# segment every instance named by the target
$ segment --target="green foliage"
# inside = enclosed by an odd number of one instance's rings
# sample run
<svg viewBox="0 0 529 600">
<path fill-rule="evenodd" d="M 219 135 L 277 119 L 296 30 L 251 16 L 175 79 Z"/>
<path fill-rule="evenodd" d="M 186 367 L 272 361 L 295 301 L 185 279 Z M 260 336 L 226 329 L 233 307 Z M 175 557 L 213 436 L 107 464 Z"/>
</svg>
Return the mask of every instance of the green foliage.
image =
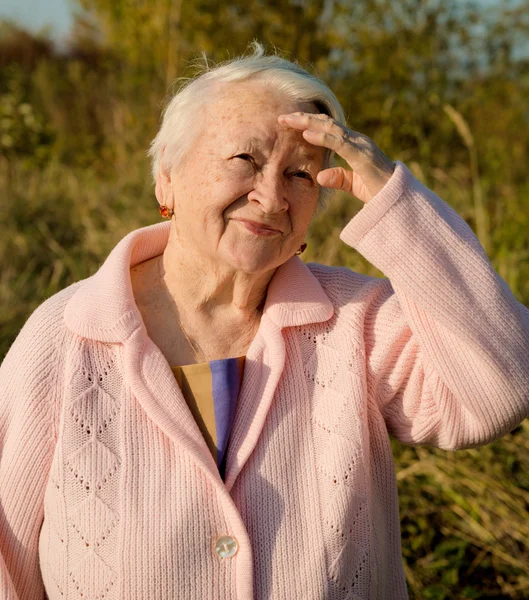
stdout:
<svg viewBox="0 0 529 600">
<path fill-rule="evenodd" d="M 36 114 L 33 106 L 29 103 L 23 101 L 15 79 L 10 79 L 9 91 L 0 96 L 0 147 L 4 156 L 10 159 L 22 156 L 30 157 L 31 161 L 39 165 L 45 164 L 50 158 L 53 139 L 52 132 L 47 128 L 42 115 Z"/>
<path fill-rule="evenodd" d="M 526 172 L 529 153 L 529 59 L 514 59 L 513 42 L 528 41 L 528 2 L 498 4 L 495 15 L 469 3 L 434 0 L 373 0 L 324 2 L 320 0 L 261 1 L 169 0 L 78 0 L 86 12 L 78 17 L 67 53 L 55 52 L 50 41 L 5 24 L 0 27 L 0 256 L 0 356 L 4 355 L 28 315 L 40 302 L 67 285 L 94 272 L 112 248 L 129 230 L 159 220 L 145 150 L 158 129 L 160 112 L 175 79 L 193 72 L 185 67 L 203 50 L 216 62 L 242 52 L 253 38 L 280 48 L 283 55 L 315 70 L 333 89 L 345 107 L 350 127 L 371 136 L 387 155 L 405 162 L 419 179 L 452 206 L 476 231 L 494 266 L 521 302 L 529 305 L 529 185 Z M 527 421 L 501 440 L 478 450 L 452 452 L 402 445 L 392 439 L 398 477 L 404 562 L 411 599 L 522 598 L 529 597 L 529 428 Z M 341 230 L 363 204 L 339 193 L 311 223 L 305 260 L 342 265 L 378 278 L 383 274 L 338 239 Z"/>
</svg>

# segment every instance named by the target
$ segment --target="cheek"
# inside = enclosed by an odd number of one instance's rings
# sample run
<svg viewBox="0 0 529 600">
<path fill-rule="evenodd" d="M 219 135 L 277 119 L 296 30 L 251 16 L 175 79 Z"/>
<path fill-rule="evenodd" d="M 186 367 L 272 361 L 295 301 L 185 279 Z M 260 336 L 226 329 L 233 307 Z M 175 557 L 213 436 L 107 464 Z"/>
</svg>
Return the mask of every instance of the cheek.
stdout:
<svg viewBox="0 0 529 600">
<path fill-rule="evenodd" d="M 294 233 L 304 235 L 309 226 L 317 206 L 318 198 L 318 191 L 311 193 L 300 194 L 297 201 L 291 208 L 291 217 Z"/>
<path fill-rule="evenodd" d="M 216 224 L 220 220 L 222 221 L 225 211 L 235 203 L 238 199 L 246 194 L 247 190 L 241 181 L 234 178 L 229 179 L 221 174 L 212 173 L 206 177 L 198 177 L 196 182 L 188 182 L 174 191 L 175 203 L 175 208 L 185 221 L 191 220 L 209 227 Z"/>
</svg>

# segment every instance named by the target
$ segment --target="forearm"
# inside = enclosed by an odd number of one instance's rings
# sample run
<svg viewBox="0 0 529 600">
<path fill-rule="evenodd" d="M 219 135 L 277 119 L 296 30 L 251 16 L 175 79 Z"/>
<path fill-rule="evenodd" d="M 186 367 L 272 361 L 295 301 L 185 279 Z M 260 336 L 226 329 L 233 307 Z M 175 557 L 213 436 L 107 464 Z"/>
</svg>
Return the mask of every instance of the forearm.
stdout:
<svg viewBox="0 0 529 600">
<path fill-rule="evenodd" d="M 405 320 L 413 335 L 410 355 L 419 351 L 422 364 L 421 382 L 415 383 L 422 388 L 423 402 L 435 403 L 445 429 L 437 441 L 445 446 L 486 443 L 515 427 L 529 412 L 529 311 L 516 300 L 506 284 L 494 270 L 483 249 L 467 224 L 441 199 L 414 178 L 401 162 L 398 170 L 386 186 L 350 223 L 341 234 L 342 239 L 360 252 L 389 278 Z M 408 411 L 413 414 L 417 400 L 408 392 Z"/>
</svg>

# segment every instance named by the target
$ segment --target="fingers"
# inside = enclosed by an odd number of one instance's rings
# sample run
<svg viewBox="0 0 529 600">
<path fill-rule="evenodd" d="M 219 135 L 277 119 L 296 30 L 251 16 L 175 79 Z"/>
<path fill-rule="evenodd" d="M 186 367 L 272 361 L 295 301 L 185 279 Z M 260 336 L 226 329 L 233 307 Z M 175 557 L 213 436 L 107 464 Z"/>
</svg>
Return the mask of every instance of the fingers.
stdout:
<svg viewBox="0 0 529 600">
<path fill-rule="evenodd" d="M 344 140 L 335 134 L 325 131 L 310 129 L 306 129 L 302 131 L 303 137 L 309 142 L 315 145 L 325 147 L 340 153 L 341 149 L 343 153 Z"/>
<path fill-rule="evenodd" d="M 287 124 L 292 127 L 301 130 L 307 128 L 311 122 L 319 121 L 322 124 L 327 124 L 328 126 L 335 125 L 340 127 L 331 117 L 325 114 L 306 113 L 302 112 L 298 112 L 294 113 L 284 114 L 278 116 L 278 120 L 284 124 Z"/>
<path fill-rule="evenodd" d="M 347 161 L 352 168 L 364 162 L 372 144 L 371 140 L 362 134 L 350 130 L 338 123 L 328 115 L 298 112 L 278 116 L 278 122 L 302 132 L 303 137 L 310 143 L 327 148 L 334 151 Z"/>
<path fill-rule="evenodd" d="M 338 135 L 343 136 L 346 131 L 346 129 L 342 127 L 327 115 L 321 114 L 303 113 L 302 112 L 278 116 L 278 121 L 282 124 L 289 126 L 300 131 L 326 132 L 332 135 Z"/>
<path fill-rule="evenodd" d="M 345 191 L 351 194 L 352 190 L 352 172 L 344 169 L 341 167 L 334 167 L 319 172 L 317 176 L 318 183 L 323 187 L 331 188 Z"/>
</svg>

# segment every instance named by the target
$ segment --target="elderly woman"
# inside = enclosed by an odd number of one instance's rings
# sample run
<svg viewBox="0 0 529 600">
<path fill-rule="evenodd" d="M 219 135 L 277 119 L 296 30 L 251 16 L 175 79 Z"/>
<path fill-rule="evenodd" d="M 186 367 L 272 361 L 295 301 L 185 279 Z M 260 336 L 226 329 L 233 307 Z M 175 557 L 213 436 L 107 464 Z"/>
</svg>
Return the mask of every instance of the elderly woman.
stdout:
<svg viewBox="0 0 529 600">
<path fill-rule="evenodd" d="M 400 543 L 397 486 L 388 432 L 403 442 L 452 449 L 475 447 L 492 442 L 516 427 L 529 413 L 529 315 L 494 270 L 471 229 L 447 204 L 415 178 L 403 162 L 389 160 L 369 137 L 347 128 L 337 99 L 323 83 L 296 65 L 256 49 L 255 54 L 225 63 L 188 82 L 166 107 L 161 128 L 151 147 L 156 196 L 167 221 L 131 232 L 115 248 L 97 273 L 48 299 L 31 315 L 1 367 L 0 598 L 7 600 L 112 600 L 226 599 L 399 600 L 407 598 Z M 360 252 L 389 278 L 374 279 L 343 268 L 304 263 L 299 257 L 312 216 L 332 188 L 345 190 L 366 204 L 341 232 L 340 239 Z M 330 166 L 334 151 L 344 158 L 350 170 Z"/>
</svg>

